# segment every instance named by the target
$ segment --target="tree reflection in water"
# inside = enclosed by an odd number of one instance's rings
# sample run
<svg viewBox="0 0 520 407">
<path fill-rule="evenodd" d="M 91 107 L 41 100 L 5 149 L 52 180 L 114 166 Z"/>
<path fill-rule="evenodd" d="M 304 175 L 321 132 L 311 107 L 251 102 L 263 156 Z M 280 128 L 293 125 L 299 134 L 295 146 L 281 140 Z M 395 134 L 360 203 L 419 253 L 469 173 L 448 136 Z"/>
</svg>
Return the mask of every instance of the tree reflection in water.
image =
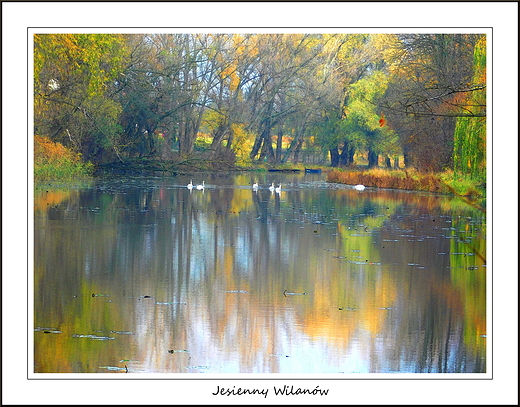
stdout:
<svg viewBox="0 0 520 407">
<path fill-rule="evenodd" d="M 185 188 L 191 178 L 115 179 L 99 180 L 93 186 L 61 193 L 40 191 L 35 193 L 34 296 L 35 372 L 100 372 L 125 373 L 125 365 L 130 372 L 193 373 L 430 373 L 450 372 L 473 373 L 486 371 L 486 215 L 451 197 L 386 190 L 367 189 L 361 194 L 351 188 L 327 185 L 322 174 L 254 175 L 260 187 L 252 189 L 253 177 L 242 174 L 225 177 L 206 177 L 204 193 Z M 279 194 L 268 189 L 272 182 L 285 185 Z M 61 333 L 44 333 L 43 327 L 53 327 Z M 93 334 L 110 340 L 93 340 Z"/>
</svg>

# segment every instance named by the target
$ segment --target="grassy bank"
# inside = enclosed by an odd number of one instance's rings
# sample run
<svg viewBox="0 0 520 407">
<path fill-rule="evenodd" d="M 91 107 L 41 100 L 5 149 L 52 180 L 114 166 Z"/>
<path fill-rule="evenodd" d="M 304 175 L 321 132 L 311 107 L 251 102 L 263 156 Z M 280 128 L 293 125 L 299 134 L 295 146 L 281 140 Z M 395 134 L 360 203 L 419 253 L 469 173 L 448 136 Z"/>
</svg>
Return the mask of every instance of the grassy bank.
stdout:
<svg viewBox="0 0 520 407">
<path fill-rule="evenodd" d="M 432 192 L 458 195 L 474 201 L 485 199 L 486 193 L 485 183 L 481 180 L 473 180 L 468 177 L 458 176 L 451 171 L 434 174 L 422 174 L 414 170 L 389 170 L 378 168 L 359 171 L 360 170 L 347 170 L 335 169 L 328 173 L 327 181 L 337 183 L 351 185 L 362 184 L 368 187 L 388 188 Z"/>
<path fill-rule="evenodd" d="M 52 141 L 46 137 L 34 136 L 34 181 L 51 180 L 70 180 L 86 178 L 92 176 L 93 164 L 83 162 L 80 154 L 75 153 L 61 144 Z"/>
</svg>

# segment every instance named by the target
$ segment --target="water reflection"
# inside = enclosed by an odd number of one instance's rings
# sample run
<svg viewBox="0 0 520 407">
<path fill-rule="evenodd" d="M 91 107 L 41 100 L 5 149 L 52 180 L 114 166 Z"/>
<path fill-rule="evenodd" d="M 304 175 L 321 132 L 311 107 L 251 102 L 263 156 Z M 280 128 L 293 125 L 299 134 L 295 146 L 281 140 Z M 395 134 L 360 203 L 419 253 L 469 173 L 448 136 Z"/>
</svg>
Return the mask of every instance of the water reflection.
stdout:
<svg viewBox="0 0 520 407">
<path fill-rule="evenodd" d="M 275 373 L 486 372 L 485 215 L 455 199 L 433 195 L 369 189 L 361 192 L 325 183 L 323 174 L 265 174 L 204 177 L 205 190 L 187 189 L 189 178 L 103 179 L 88 188 L 58 191 L 38 190 L 35 196 L 34 288 L 35 372 Z M 268 190 L 272 182 L 283 184 L 280 192 Z"/>
</svg>

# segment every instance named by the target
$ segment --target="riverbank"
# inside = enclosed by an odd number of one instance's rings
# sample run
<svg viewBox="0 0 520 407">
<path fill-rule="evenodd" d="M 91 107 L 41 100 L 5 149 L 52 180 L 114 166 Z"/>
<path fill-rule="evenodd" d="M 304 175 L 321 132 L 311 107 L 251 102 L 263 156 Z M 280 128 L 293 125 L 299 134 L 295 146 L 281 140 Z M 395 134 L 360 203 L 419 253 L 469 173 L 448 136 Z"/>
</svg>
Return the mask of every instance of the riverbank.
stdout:
<svg viewBox="0 0 520 407">
<path fill-rule="evenodd" d="M 413 169 L 393 170 L 381 168 L 371 168 L 340 169 L 323 166 L 297 164 L 271 165 L 266 163 L 243 165 L 237 165 L 233 162 L 214 161 L 203 155 L 197 156 L 182 160 L 167 160 L 143 158 L 133 158 L 102 164 L 95 167 L 89 163 L 83 163 L 80 156 L 66 149 L 58 143 L 54 143 L 40 137 L 35 144 L 35 167 L 34 174 L 35 180 L 66 180 L 88 178 L 92 176 L 120 175 L 137 176 L 172 176 L 203 172 L 270 171 L 303 171 L 327 173 L 327 182 L 351 185 L 361 184 L 370 187 L 422 191 L 461 196 L 474 206 L 485 208 L 486 186 L 484 181 L 456 175 L 452 172 L 422 174 Z"/>
<path fill-rule="evenodd" d="M 399 189 L 417 191 L 421 191 L 456 195 L 464 198 L 469 202 L 476 206 L 485 207 L 486 191 L 486 183 L 479 180 L 473 180 L 468 177 L 459 176 L 450 171 L 433 174 L 422 174 L 412 169 L 408 170 L 390 170 L 378 168 L 364 170 L 348 170 L 334 169 L 327 174 L 327 181 L 330 182 L 352 185 L 362 184 L 368 187 Z"/>
</svg>

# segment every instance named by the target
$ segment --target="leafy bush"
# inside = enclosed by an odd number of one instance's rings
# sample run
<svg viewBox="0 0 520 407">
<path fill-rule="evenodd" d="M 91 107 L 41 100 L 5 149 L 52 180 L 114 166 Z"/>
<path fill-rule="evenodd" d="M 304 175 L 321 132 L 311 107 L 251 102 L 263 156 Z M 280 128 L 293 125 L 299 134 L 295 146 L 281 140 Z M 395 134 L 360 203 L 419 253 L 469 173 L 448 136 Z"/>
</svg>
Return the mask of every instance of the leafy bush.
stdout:
<svg viewBox="0 0 520 407">
<path fill-rule="evenodd" d="M 93 166 L 90 162 L 84 163 L 80 154 L 76 153 L 59 143 L 51 141 L 49 138 L 36 135 L 34 137 L 34 180 L 68 180 L 89 177 L 93 171 Z"/>
</svg>

